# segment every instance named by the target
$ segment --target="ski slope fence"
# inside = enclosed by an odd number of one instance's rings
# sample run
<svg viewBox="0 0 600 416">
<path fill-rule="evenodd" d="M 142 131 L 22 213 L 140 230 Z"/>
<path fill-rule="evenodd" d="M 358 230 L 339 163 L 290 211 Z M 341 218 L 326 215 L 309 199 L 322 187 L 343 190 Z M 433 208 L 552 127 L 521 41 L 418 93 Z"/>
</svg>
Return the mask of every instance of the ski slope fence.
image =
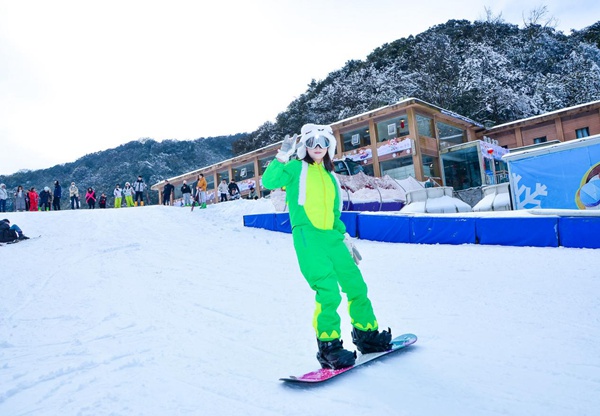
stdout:
<svg viewBox="0 0 600 416">
<path fill-rule="evenodd" d="M 472 244 L 518 246 L 586 248 L 600 248 L 600 215 L 543 215 L 507 216 L 493 217 L 489 216 L 421 215 L 391 215 L 355 212 L 342 212 L 341 219 L 345 224 L 350 235 L 361 239 L 385 242 L 427 244 Z M 263 214 L 247 215 L 243 216 L 244 226 L 291 233 L 291 227 L 288 213 L 269 213 Z"/>
</svg>

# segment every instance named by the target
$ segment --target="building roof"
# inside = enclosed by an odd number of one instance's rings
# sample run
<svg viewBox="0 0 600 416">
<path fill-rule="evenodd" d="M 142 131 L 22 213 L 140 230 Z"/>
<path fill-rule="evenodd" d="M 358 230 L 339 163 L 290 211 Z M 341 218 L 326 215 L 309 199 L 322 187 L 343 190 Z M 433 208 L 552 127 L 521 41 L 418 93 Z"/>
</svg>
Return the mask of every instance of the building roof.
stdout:
<svg viewBox="0 0 600 416">
<path fill-rule="evenodd" d="M 379 112 L 384 114 L 392 110 L 396 110 L 400 107 L 407 107 L 410 105 L 416 104 L 433 109 L 451 117 L 458 119 L 475 126 L 483 128 L 483 124 L 475 121 L 467 117 L 427 102 L 414 97 L 409 97 L 392 104 L 385 106 L 359 114 L 348 117 L 330 124 L 332 127 L 336 126 L 340 126 L 349 122 L 356 121 L 357 119 L 375 117 Z"/>
<path fill-rule="evenodd" d="M 529 125 L 534 123 L 537 124 L 545 120 L 545 118 L 552 119 L 557 115 L 566 115 L 570 113 L 577 113 L 600 107 L 600 100 L 597 100 L 565 108 L 518 120 L 502 124 L 486 129 L 486 132 L 494 133 L 498 130 L 512 129 L 512 128 Z"/>
</svg>

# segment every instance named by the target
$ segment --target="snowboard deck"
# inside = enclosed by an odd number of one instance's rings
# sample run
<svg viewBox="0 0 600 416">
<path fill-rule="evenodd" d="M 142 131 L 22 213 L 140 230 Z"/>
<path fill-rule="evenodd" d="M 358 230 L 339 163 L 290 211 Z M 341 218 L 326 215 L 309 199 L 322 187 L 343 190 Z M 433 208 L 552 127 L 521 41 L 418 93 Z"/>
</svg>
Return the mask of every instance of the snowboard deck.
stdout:
<svg viewBox="0 0 600 416">
<path fill-rule="evenodd" d="M 292 376 L 279 378 L 282 381 L 296 383 L 319 383 L 325 381 L 356 368 L 367 363 L 402 349 L 413 344 L 417 341 L 417 336 L 413 334 L 404 334 L 395 338 L 391 341 L 392 347 L 389 351 L 359 355 L 354 365 L 349 367 L 333 370 L 335 369 L 321 369 L 307 373 L 301 376 Z"/>
<path fill-rule="evenodd" d="M 38 235 L 40 236 L 25 238 L 27 239 L 16 239 L 12 241 L 0 243 L 0 245 L 9 244 L 14 244 L 22 242 L 29 240 L 33 240 L 37 239 L 41 237 L 41 235 Z"/>
</svg>

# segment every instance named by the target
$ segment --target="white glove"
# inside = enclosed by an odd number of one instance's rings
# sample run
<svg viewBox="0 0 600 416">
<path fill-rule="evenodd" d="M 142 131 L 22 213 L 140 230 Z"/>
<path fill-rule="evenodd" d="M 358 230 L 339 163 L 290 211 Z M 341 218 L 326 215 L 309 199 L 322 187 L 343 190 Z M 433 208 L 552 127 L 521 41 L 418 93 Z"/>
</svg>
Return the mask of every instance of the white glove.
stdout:
<svg viewBox="0 0 600 416">
<path fill-rule="evenodd" d="M 282 144 L 276 156 L 276 157 L 280 162 L 284 163 L 288 162 L 290 158 L 294 153 L 296 149 L 296 142 L 298 137 L 295 133 L 293 137 L 286 135 L 283 140 Z"/>
<path fill-rule="evenodd" d="M 345 232 L 344 237 L 344 243 L 348 249 L 355 263 L 358 265 L 362 259 L 362 257 L 360 253 L 354 245 L 349 234 Z"/>
</svg>

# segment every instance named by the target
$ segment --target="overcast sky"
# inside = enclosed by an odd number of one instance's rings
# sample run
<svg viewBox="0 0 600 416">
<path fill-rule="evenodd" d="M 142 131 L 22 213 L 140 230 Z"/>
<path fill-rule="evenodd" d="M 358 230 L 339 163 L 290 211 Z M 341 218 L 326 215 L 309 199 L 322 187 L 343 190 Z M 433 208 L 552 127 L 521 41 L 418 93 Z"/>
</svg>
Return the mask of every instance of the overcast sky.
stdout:
<svg viewBox="0 0 600 416">
<path fill-rule="evenodd" d="M 508 22 L 522 25 L 524 15 L 543 4 L 558 21 L 558 28 L 565 33 L 591 25 L 600 19 L 600 1 L 476 1 L 326 0 L 221 0 L 217 2 L 196 0 L 51 0 L 0 0 L 0 174 L 10 174 L 22 169 L 39 169 L 73 161 L 85 154 L 107 149 L 144 137 L 182 140 L 252 131 L 287 108 L 288 104 L 304 92 L 312 79 L 320 80 L 352 59 L 362 60 L 377 47 L 400 38 L 418 34 L 432 26 L 453 19 L 475 20 L 484 18 L 486 5 Z"/>
</svg>

